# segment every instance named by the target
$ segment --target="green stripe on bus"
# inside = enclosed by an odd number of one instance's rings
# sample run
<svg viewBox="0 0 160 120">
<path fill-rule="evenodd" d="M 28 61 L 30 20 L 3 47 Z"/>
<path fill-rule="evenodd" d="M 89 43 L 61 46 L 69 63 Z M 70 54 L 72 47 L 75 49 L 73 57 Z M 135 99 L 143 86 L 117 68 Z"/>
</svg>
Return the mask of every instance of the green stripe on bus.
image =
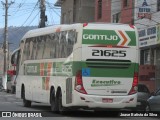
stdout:
<svg viewBox="0 0 160 120">
<path fill-rule="evenodd" d="M 87 77 L 133 77 L 134 71 L 137 72 L 138 72 L 138 64 L 136 63 L 131 63 L 128 68 L 89 68 L 86 64 L 86 62 L 74 62 L 73 65 L 73 75 L 76 75 L 76 71 L 77 71 L 83 68 L 90 69 L 90 76 Z"/>
<path fill-rule="evenodd" d="M 70 77 L 75 76 L 77 71 L 82 70 L 82 68 L 85 68 L 90 70 L 90 76 L 87 77 L 133 77 L 134 72 L 132 71 L 138 72 L 138 64 L 136 63 L 131 63 L 128 68 L 93 68 L 88 67 L 85 61 L 84 62 L 78 61 L 73 61 L 75 62 L 70 62 L 65 64 L 62 62 L 54 62 L 53 61 L 51 70 L 52 71 L 48 70 L 47 65 L 50 63 L 44 63 L 44 70 L 42 67 L 40 70 L 40 64 L 42 63 L 31 63 L 25 64 L 25 75 L 34 76 L 66 76 Z M 41 73 L 45 72 L 44 73 L 44 74 Z"/>
</svg>

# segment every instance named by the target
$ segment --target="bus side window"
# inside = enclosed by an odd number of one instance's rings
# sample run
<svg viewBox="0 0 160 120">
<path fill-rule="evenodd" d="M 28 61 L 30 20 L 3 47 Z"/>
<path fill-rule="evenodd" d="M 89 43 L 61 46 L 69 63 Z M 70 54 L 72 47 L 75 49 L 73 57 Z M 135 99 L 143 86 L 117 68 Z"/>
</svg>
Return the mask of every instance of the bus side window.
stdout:
<svg viewBox="0 0 160 120">
<path fill-rule="evenodd" d="M 59 41 L 60 37 L 60 33 L 59 32 L 54 35 L 56 35 L 55 40 L 55 58 L 59 58 L 59 51 L 60 53 L 59 48 L 59 44 L 60 46 Z"/>
<path fill-rule="evenodd" d="M 52 47 L 51 46 L 51 40 L 49 35 L 48 35 L 46 36 L 45 37 L 45 41 L 44 45 L 43 58 L 45 59 L 49 59 L 50 57 L 50 52 Z"/>
<path fill-rule="evenodd" d="M 44 40 L 44 36 L 40 36 L 39 38 L 38 36 L 38 40 L 37 43 L 38 41 L 37 46 L 37 59 L 42 59 L 44 49 L 44 45 L 45 41 Z"/>
<path fill-rule="evenodd" d="M 27 60 L 29 57 L 30 52 L 29 49 L 30 48 L 29 45 L 29 41 L 27 39 L 24 46 L 23 55 L 23 61 Z"/>
<path fill-rule="evenodd" d="M 66 40 L 67 31 L 62 31 L 60 36 L 60 40 L 59 51 L 59 57 L 61 58 L 65 58 L 66 57 L 66 53 L 65 49 L 66 45 L 65 46 Z"/>
<path fill-rule="evenodd" d="M 21 41 L 20 46 L 20 53 L 21 53 L 19 57 L 19 63 L 22 64 L 23 62 L 23 58 L 24 54 L 23 56 L 24 46 L 24 41 Z"/>
<path fill-rule="evenodd" d="M 67 48 L 67 56 L 69 56 L 73 51 L 73 45 L 77 42 L 77 38 L 76 31 L 74 30 L 70 30 L 69 32 L 68 30 L 67 43 L 68 41 Z"/>
<path fill-rule="evenodd" d="M 16 68 L 16 75 L 18 75 L 19 71 L 19 67 L 21 56 L 21 50 L 18 50 L 17 55 Z"/>
<path fill-rule="evenodd" d="M 55 49 L 56 45 L 55 42 L 56 44 L 55 38 L 56 40 L 56 35 L 53 33 L 49 35 L 50 40 L 51 39 L 50 43 L 51 41 L 50 46 L 51 47 L 50 54 L 50 58 L 55 58 L 56 53 L 55 52 L 56 47 Z"/>
<path fill-rule="evenodd" d="M 29 60 L 31 60 L 33 55 L 32 56 L 33 53 L 32 52 L 34 48 L 33 47 L 34 43 L 31 37 L 30 39 L 30 46 L 29 50 L 30 52 L 29 56 Z"/>
<path fill-rule="evenodd" d="M 32 60 L 36 59 L 37 55 L 37 43 L 38 45 L 37 40 L 39 38 L 35 37 L 33 39 L 32 37 L 33 43 L 33 48 L 35 49 L 32 49 L 32 54 L 31 58 Z"/>
</svg>

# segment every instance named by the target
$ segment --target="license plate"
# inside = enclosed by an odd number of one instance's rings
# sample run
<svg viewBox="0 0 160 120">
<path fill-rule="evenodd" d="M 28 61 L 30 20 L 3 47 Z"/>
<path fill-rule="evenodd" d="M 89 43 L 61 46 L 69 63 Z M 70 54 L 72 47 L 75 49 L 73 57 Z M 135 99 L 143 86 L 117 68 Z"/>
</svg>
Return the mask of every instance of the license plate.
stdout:
<svg viewBox="0 0 160 120">
<path fill-rule="evenodd" d="M 102 102 L 105 103 L 112 103 L 113 101 L 113 99 L 111 98 L 102 98 Z"/>
</svg>

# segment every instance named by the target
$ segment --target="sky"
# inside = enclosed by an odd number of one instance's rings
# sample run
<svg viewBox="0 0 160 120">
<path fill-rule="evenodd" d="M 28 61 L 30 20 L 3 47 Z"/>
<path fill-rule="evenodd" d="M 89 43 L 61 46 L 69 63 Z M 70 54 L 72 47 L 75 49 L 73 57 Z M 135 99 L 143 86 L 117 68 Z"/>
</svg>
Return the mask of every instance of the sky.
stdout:
<svg viewBox="0 0 160 120">
<path fill-rule="evenodd" d="M 9 6 L 8 13 L 8 27 L 11 26 L 15 27 L 28 26 L 37 26 L 39 25 L 40 17 L 40 10 L 38 0 L 8 0 L 8 3 L 15 2 Z M 57 0 L 46 0 L 46 14 L 48 18 L 47 25 L 51 25 L 60 24 L 61 10 L 59 7 L 55 7 L 54 4 Z M 4 7 L 1 2 L 0 5 L 0 28 L 4 28 L 5 22 L 4 23 L 5 19 L 4 15 L 5 11 Z M 5 3 L 5 0 L 1 0 L 1 1 Z"/>
</svg>

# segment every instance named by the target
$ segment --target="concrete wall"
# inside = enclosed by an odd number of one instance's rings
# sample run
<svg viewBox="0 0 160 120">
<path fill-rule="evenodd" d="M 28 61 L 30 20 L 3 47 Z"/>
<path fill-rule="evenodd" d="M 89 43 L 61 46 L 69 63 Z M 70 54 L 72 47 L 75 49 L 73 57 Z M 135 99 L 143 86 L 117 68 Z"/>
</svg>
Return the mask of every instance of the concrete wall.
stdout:
<svg viewBox="0 0 160 120">
<path fill-rule="evenodd" d="M 74 0 L 66 0 L 62 3 L 61 8 L 61 24 L 68 24 L 73 23 L 73 14 L 74 10 L 73 3 Z"/>
<path fill-rule="evenodd" d="M 66 0 L 62 3 L 61 8 L 61 15 L 62 15 L 61 19 L 61 23 L 64 24 L 78 23 L 89 22 L 94 22 L 95 20 L 94 21 L 95 9 L 95 1 L 93 0 Z"/>
<path fill-rule="evenodd" d="M 78 8 L 77 6 L 76 9 L 77 13 L 78 13 L 79 10 L 79 14 L 77 14 L 77 19 L 75 20 L 78 22 L 94 22 L 95 20 L 94 21 L 95 16 L 94 18 L 95 14 L 95 4 L 94 0 L 79 0 L 80 3 Z"/>
</svg>

